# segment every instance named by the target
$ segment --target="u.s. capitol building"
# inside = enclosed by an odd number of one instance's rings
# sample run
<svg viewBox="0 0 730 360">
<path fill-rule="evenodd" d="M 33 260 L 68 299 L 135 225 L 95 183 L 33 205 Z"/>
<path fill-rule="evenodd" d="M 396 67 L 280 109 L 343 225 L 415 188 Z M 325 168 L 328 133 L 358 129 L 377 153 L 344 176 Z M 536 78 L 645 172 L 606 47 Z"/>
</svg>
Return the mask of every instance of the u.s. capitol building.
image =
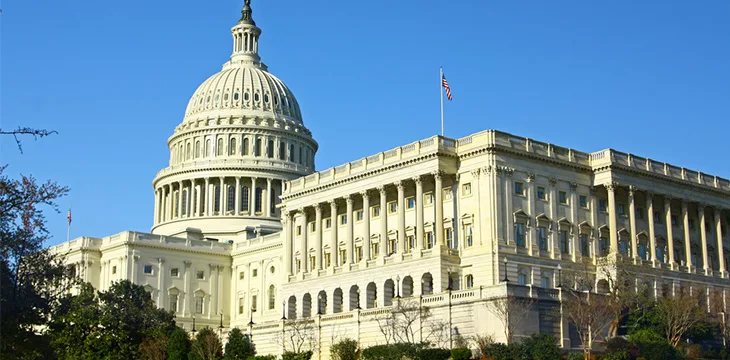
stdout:
<svg viewBox="0 0 730 360">
<path fill-rule="evenodd" d="M 484 304 L 507 293 L 539 300 L 527 319 L 517 330 L 517 336 L 537 332 L 552 333 L 566 348 L 579 346 L 570 326 L 554 311 L 559 295 L 559 270 L 594 263 L 601 256 L 621 253 L 653 278 L 651 289 L 656 297 L 684 286 L 709 294 L 729 295 L 730 180 L 610 149 L 587 153 L 489 129 L 457 140 L 437 135 L 322 171 L 315 171 L 316 140 L 305 125 L 294 93 L 259 60 L 259 34 L 248 1 L 237 24 L 232 29 L 233 53 L 220 72 L 207 79 L 192 95 L 182 120 L 168 140 L 171 161 L 154 179 L 154 224 L 150 233 L 127 231 L 102 238 L 81 237 L 54 247 L 54 251 L 67 253 L 79 276 L 99 289 L 107 289 L 113 281 L 128 279 L 145 287 L 159 306 L 175 312 L 178 323 L 186 329 L 223 326 L 223 333 L 236 326 L 252 334 L 259 353 L 279 354 L 286 345 L 287 322 L 293 319 L 311 319 L 313 336 L 307 342 L 326 360 L 332 340 L 354 338 L 364 346 L 386 342 L 378 320 L 400 301 L 428 309 L 435 324 L 420 324 L 415 338 L 448 347 L 458 335 L 491 334 L 504 341 L 502 325 Z"/>
</svg>

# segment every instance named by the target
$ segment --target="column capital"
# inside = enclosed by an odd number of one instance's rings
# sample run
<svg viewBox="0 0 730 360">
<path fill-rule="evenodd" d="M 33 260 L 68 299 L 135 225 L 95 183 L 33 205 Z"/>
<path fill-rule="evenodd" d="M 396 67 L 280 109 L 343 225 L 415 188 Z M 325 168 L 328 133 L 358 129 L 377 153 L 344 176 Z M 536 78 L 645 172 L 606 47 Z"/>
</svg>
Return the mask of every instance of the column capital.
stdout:
<svg viewBox="0 0 730 360">
<path fill-rule="evenodd" d="M 529 184 L 530 183 L 534 182 L 536 178 L 536 174 L 532 173 L 528 173 L 527 176 L 526 180 Z M 551 177 L 551 181 L 553 180 Z"/>
<path fill-rule="evenodd" d="M 663 195 L 665 202 L 671 202 L 673 199 L 673 197 L 669 195 L 665 194 L 666 195 Z"/>
<path fill-rule="evenodd" d="M 222 272 L 225 268 L 227 266 L 222 265 L 218 265 L 218 267 L 217 265 L 218 271 Z"/>
<path fill-rule="evenodd" d="M 549 177 L 549 182 L 550 186 L 556 186 L 557 182 L 557 179 L 552 177 L 550 179 Z"/>
<path fill-rule="evenodd" d="M 209 265 L 209 269 L 212 271 L 217 269 L 217 264 L 207 264 Z"/>
<path fill-rule="evenodd" d="M 494 168 L 492 165 L 489 165 L 484 167 L 483 166 L 482 171 L 483 173 L 488 174 L 492 173 L 495 169 Z"/>
<path fill-rule="evenodd" d="M 576 191 L 578 187 L 578 184 L 574 182 L 570 183 L 570 188 L 572 191 Z"/>
<path fill-rule="evenodd" d="M 703 211 L 706 206 L 707 205 L 703 202 L 696 202 L 696 205 L 698 212 Z"/>
<path fill-rule="evenodd" d="M 631 185 L 629 186 L 628 187 L 628 195 L 631 197 L 635 196 L 635 192 L 638 190 L 636 186 L 632 185 Z"/>
<path fill-rule="evenodd" d="M 481 169 L 479 168 L 474 168 L 476 169 L 472 169 L 471 172 L 472 177 L 477 178 L 479 178 L 481 171 Z"/>
<path fill-rule="evenodd" d="M 412 177 L 412 179 L 418 186 L 418 184 L 422 184 L 422 177 L 419 175 L 417 176 Z"/>
<path fill-rule="evenodd" d="M 376 188 L 380 194 L 384 194 L 386 191 L 386 187 L 383 185 L 379 185 L 381 186 L 377 186 Z"/>
<path fill-rule="evenodd" d="M 369 197 L 369 190 L 363 190 L 359 192 L 359 195 L 364 199 Z"/>
<path fill-rule="evenodd" d="M 162 257 L 158 258 L 157 257 L 158 262 L 160 265 L 164 263 L 165 263 L 165 258 L 160 258 Z"/>
<path fill-rule="evenodd" d="M 344 200 L 345 198 L 347 205 L 351 205 L 354 201 L 353 196 L 349 194 L 344 196 L 343 197 Z"/>
<path fill-rule="evenodd" d="M 189 268 L 191 266 L 192 262 L 188 260 L 184 261 L 184 264 L 186 268 Z"/>
<path fill-rule="evenodd" d="M 283 218 L 287 221 L 291 221 L 291 220 L 293 216 L 292 212 L 287 210 L 283 210 L 282 212 Z"/>
<path fill-rule="evenodd" d="M 620 183 L 613 181 L 609 181 L 611 182 L 604 183 L 603 186 L 609 191 L 614 191 L 618 188 L 619 184 Z"/>
<path fill-rule="evenodd" d="M 402 181 L 399 180 L 394 183 L 394 184 L 397 188 L 399 192 L 404 190 L 404 186 Z"/>
<path fill-rule="evenodd" d="M 322 210 L 321 203 L 317 203 L 311 206 L 315 209 L 316 214 L 317 213 L 321 213 Z"/>
<path fill-rule="evenodd" d="M 133 255 L 133 261 L 136 262 L 140 259 L 140 256 L 138 255 Z"/>
<path fill-rule="evenodd" d="M 336 200 L 332 199 L 327 201 L 330 206 L 332 207 L 336 207 L 337 205 L 337 204 Z"/>
<path fill-rule="evenodd" d="M 431 171 L 431 175 L 435 176 L 434 177 L 434 179 L 439 180 L 441 179 L 444 173 L 440 170 L 436 170 L 432 172 Z"/>
</svg>

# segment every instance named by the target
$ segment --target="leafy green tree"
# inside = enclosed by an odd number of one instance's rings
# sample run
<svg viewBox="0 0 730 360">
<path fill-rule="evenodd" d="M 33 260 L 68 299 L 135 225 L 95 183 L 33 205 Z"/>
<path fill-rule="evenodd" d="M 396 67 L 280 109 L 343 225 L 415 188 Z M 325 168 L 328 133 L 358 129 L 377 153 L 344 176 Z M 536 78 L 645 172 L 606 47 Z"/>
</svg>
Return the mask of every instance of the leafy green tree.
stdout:
<svg viewBox="0 0 730 360">
<path fill-rule="evenodd" d="M 170 334 L 170 339 L 167 350 L 167 360 L 187 360 L 190 352 L 191 342 L 186 331 L 180 327 L 176 327 Z"/>
<path fill-rule="evenodd" d="M 640 353 L 640 356 L 647 360 L 680 360 L 682 357 L 680 353 L 664 338 L 660 335 L 650 330 L 639 330 L 630 335 L 628 339 L 630 343 L 638 349 Z"/>
<path fill-rule="evenodd" d="M 222 348 L 222 344 L 217 334 L 209 328 L 205 327 L 197 333 L 195 340 L 192 344 L 188 359 L 191 360 L 218 360 L 223 357 Z"/>
<path fill-rule="evenodd" d="M 233 328 L 230 333 L 225 348 L 225 359 L 230 360 L 245 360 L 255 355 L 256 353 L 255 348 L 248 337 L 238 328 Z"/>
<path fill-rule="evenodd" d="M 12 179 L 4 174 L 6 167 L 1 165 L 0 170 L 0 318 L 2 322 L 0 329 L 0 358 L 38 359 L 52 356 L 47 337 L 40 331 L 47 323 L 52 309 L 71 286 L 75 285 L 74 278 L 64 264 L 62 255 L 52 253 L 43 247 L 44 241 L 50 239 L 50 234 L 47 230 L 44 209 L 58 212 L 56 201 L 68 193 L 68 189 L 53 182 L 38 183 L 32 176 L 22 176 L 18 179 Z M 2 132 L 10 134 L 18 135 L 12 132 Z"/>
<path fill-rule="evenodd" d="M 54 313 L 48 329 L 56 355 L 61 359 L 126 359 L 139 358 L 140 345 L 146 340 L 168 336 L 175 327 L 174 314 L 156 308 L 148 293 L 140 286 L 125 280 L 112 284 L 108 291 L 99 292 L 95 295 L 92 287 L 88 283 L 82 286 L 78 295 L 65 297 Z"/>
</svg>

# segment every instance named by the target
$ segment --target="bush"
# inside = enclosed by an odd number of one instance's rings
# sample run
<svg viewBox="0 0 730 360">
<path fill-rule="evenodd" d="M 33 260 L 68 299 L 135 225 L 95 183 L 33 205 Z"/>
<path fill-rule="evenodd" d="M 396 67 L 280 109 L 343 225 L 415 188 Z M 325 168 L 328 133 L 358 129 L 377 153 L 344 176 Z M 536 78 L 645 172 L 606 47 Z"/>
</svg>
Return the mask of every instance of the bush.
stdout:
<svg viewBox="0 0 730 360">
<path fill-rule="evenodd" d="M 520 346 L 513 344 L 508 345 L 501 343 L 496 343 L 486 346 L 483 350 L 483 356 L 489 359 L 500 360 L 521 360 L 525 357 L 523 354 L 523 350 Z"/>
<path fill-rule="evenodd" d="M 648 360 L 679 360 L 682 358 L 681 354 L 668 343 L 667 340 L 651 330 L 638 330 L 628 337 L 629 342 L 639 350 L 640 356 Z"/>
<path fill-rule="evenodd" d="M 378 345 L 369 347 L 363 350 L 361 354 L 363 360 L 400 360 L 404 357 L 412 359 L 417 359 L 419 350 L 420 350 L 424 347 L 421 345 L 406 343 L 397 343 L 399 344 L 383 345 Z"/>
<path fill-rule="evenodd" d="M 277 358 L 277 356 L 273 355 L 256 355 L 248 358 L 247 360 L 276 360 Z"/>
<path fill-rule="evenodd" d="M 533 334 L 528 338 L 523 340 L 520 346 L 527 357 L 534 360 L 552 360 L 560 358 L 560 349 L 556 339 L 552 336 L 544 334 Z"/>
<path fill-rule="evenodd" d="M 421 348 L 417 353 L 416 359 L 421 360 L 447 360 L 451 355 L 451 351 L 447 349 L 435 348 Z"/>
<path fill-rule="evenodd" d="M 300 353 L 287 351 L 282 354 L 282 360 L 310 360 L 312 356 L 313 352 L 311 351 L 300 352 Z"/>
<path fill-rule="evenodd" d="M 584 355 L 583 352 L 570 352 L 569 354 L 568 352 L 565 358 L 567 360 L 582 360 L 584 359 Z"/>
<path fill-rule="evenodd" d="M 615 337 L 610 339 L 606 342 L 606 350 L 604 354 L 603 360 L 629 360 L 632 358 L 631 353 L 635 349 L 629 341 L 623 338 L 619 337 Z"/>
<path fill-rule="evenodd" d="M 486 349 L 491 345 L 495 343 L 493 335 L 479 334 L 473 337 L 473 340 L 476 345 L 479 352 L 480 357 L 486 357 L 485 349 Z"/>
<path fill-rule="evenodd" d="M 334 360 L 355 360 L 359 359 L 360 352 L 357 340 L 349 339 L 344 339 L 332 345 L 330 349 L 331 358 Z"/>
<path fill-rule="evenodd" d="M 451 350 L 451 356 L 452 360 L 468 360 L 471 358 L 472 354 L 471 350 L 468 348 L 461 347 L 459 348 L 455 348 Z"/>
</svg>

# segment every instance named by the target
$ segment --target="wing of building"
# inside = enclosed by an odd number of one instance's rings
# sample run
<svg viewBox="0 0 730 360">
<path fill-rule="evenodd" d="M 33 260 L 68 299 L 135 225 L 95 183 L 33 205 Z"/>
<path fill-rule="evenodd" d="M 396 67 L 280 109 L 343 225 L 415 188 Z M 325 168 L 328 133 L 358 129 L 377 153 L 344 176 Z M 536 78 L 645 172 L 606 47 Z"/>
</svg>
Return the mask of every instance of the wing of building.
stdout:
<svg viewBox="0 0 730 360">
<path fill-rule="evenodd" d="M 159 306 L 175 312 L 179 323 L 187 329 L 223 326 L 224 333 L 236 326 L 252 333 L 259 353 L 281 353 L 288 319 L 311 319 L 316 334 L 313 346 L 326 360 L 332 339 L 350 337 L 365 345 L 386 342 L 377 319 L 398 303 L 408 302 L 431 312 L 439 322 L 427 330 L 423 319 L 416 339 L 449 346 L 457 335 L 490 334 L 504 338 L 501 324 L 484 304 L 507 293 L 540 300 L 516 335 L 538 332 L 554 334 L 565 347 L 578 347 L 578 341 L 565 320 L 554 314 L 562 281 L 560 270 L 587 265 L 594 271 L 599 259 L 605 255 L 626 257 L 642 272 L 651 275 L 651 292 L 657 297 L 685 286 L 724 299 L 728 292 L 730 180 L 610 149 L 588 153 L 492 130 L 457 139 L 434 136 L 315 173 L 316 142 L 304 123 L 297 101 L 291 90 L 262 64 L 258 51 L 260 32 L 254 21 L 248 0 L 239 21 L 232 29 L 233 53 L 221 70 L 201 84 L 190 99 L 183 119 L 168 140 L 171 161 L 154 179 L 154 224 L 150 233 L 129 231 L 101 238 L 81 237 L 52 248 L 66 254 L 80 276 L 100 290 L 108 288 L 113 281 L 128 279 L 145 287 Z M 597 288 L 605 286 L 599 276 Z"/>
</svg>

